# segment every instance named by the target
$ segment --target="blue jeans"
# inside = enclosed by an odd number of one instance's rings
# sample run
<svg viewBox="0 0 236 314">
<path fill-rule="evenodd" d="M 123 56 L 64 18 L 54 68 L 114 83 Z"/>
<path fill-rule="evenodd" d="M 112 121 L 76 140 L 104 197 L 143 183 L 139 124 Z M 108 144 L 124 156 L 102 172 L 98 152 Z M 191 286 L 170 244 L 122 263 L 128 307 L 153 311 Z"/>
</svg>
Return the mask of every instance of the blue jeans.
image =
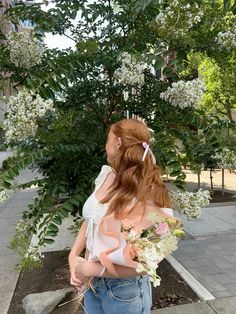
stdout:
<svg viewBox="0 0 236 314">
<path fill-rule="evenodd" d="M 85 293 L 84 300 L 85 314 L 149 314 L 151 309 L 152 303 L 152 298 L 151 285 L 148 276 L 135 276 L 137 277 L 121 278 L 94 278 L 92 282 L 95 292 L 95 293 L 90 289 Z"/>
</svg>

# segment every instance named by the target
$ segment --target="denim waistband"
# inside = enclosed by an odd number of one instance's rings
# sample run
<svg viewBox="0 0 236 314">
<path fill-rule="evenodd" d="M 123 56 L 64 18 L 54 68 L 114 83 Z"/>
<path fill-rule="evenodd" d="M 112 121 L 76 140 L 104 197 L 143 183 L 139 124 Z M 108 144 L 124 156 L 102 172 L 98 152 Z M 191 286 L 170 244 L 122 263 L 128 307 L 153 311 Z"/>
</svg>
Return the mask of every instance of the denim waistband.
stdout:
<svg viewBox="0 0 236 314">
<path fill-rule="evenodd" d="M 119 285 L 126 284 L 134 282 L 138 282 L 144 279 L 147 276 L 132 276 L 134 277 L 120 278 L 108 278 L 94 277 L 92 281 L 92 286 L 93 284 L 94 288 L 101 286 L 105 286 L 110 287 L 115 285 L 115 286 Z"/>
</svg>

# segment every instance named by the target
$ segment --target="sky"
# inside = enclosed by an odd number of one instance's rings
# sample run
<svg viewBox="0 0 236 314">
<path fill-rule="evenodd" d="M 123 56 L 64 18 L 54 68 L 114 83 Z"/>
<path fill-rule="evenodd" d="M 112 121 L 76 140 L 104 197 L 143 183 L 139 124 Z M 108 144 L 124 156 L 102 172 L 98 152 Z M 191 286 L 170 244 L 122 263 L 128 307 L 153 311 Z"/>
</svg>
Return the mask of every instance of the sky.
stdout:
<svg viewBox="0 0 236 314">
<path fill-rule="evenodd" d="M 50 34 L 52 33 L 46 33 L 45 40 L 45 44 L 51 49 L 56 48 L 61 49 L 65 49 L 70 47 L 73 48 L 75 47 L 75 42 L 67 37 L 66 36 L 54 35 Z M 54 5 L 50 3 L 48 6 L 42 5 L 42 9 L 46 11 L 49 9 L 54 7 Z M 35 1 L 38 2 L 40 1 Z"/>
</svg>

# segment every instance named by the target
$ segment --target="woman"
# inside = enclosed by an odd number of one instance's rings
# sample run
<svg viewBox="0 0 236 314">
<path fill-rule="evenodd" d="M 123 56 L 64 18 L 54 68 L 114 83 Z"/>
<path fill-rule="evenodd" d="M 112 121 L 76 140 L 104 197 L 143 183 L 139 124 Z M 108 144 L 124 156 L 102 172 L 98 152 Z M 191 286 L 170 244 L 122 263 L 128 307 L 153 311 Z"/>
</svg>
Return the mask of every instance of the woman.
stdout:
<svg viewBox="0 0 236 314">
<path fill-rule="evenodd" d="M 94 277 L 92 283 L 94 290 L 90 289 L 85 293 L 84 302 L 86 313 L 91 314 L 119 314 L 123 313 L 146 314 L 150 313 L 151 305 L 151 290 L 148 275 L 137 273 L 125 257 L 126 243 L 120 232 L 120 220 L 127 219 L 137 226 L 144 229 L 152 225 L 147 216 L 151 212 L 156 212 L 167 217 L 174 215 L 169 207 L 170 203 L 168 192 L 161 179 L 159 169 L 156 165 L 154 155 L 149 147 L 150 139 L 150 133 L 147 127 L 143 122 L 132 119 L 126 119 L 112 125 L 109 132 L 106 145 L 107 161 L 110 166 L 103 166 L 101 171 L 95 182 L 95 190 L 85 203 L 83 209 L 84 222 L 69 255 L 69 260 L 71 275 L 71 284 L 80 289 L 82 284 L 87 282 L 89 278 Z M 86 259 L 78 257 L 81 253 L 86 245 Z"/>
</svg>

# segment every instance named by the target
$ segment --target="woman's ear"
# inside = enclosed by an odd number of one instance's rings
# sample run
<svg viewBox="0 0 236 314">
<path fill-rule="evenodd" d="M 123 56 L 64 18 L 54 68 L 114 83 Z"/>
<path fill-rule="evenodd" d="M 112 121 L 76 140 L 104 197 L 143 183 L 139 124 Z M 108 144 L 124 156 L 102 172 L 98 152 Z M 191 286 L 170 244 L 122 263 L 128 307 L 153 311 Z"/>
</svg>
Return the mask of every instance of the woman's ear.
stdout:
<svg viewBox="0 0 236 314">
<path fill-rule="evenodd" d="M 121 139 L 120 137 L 117 137 L 117 148 L 119 149 L 120 148 L 122 144 Z"/>
</svg>

